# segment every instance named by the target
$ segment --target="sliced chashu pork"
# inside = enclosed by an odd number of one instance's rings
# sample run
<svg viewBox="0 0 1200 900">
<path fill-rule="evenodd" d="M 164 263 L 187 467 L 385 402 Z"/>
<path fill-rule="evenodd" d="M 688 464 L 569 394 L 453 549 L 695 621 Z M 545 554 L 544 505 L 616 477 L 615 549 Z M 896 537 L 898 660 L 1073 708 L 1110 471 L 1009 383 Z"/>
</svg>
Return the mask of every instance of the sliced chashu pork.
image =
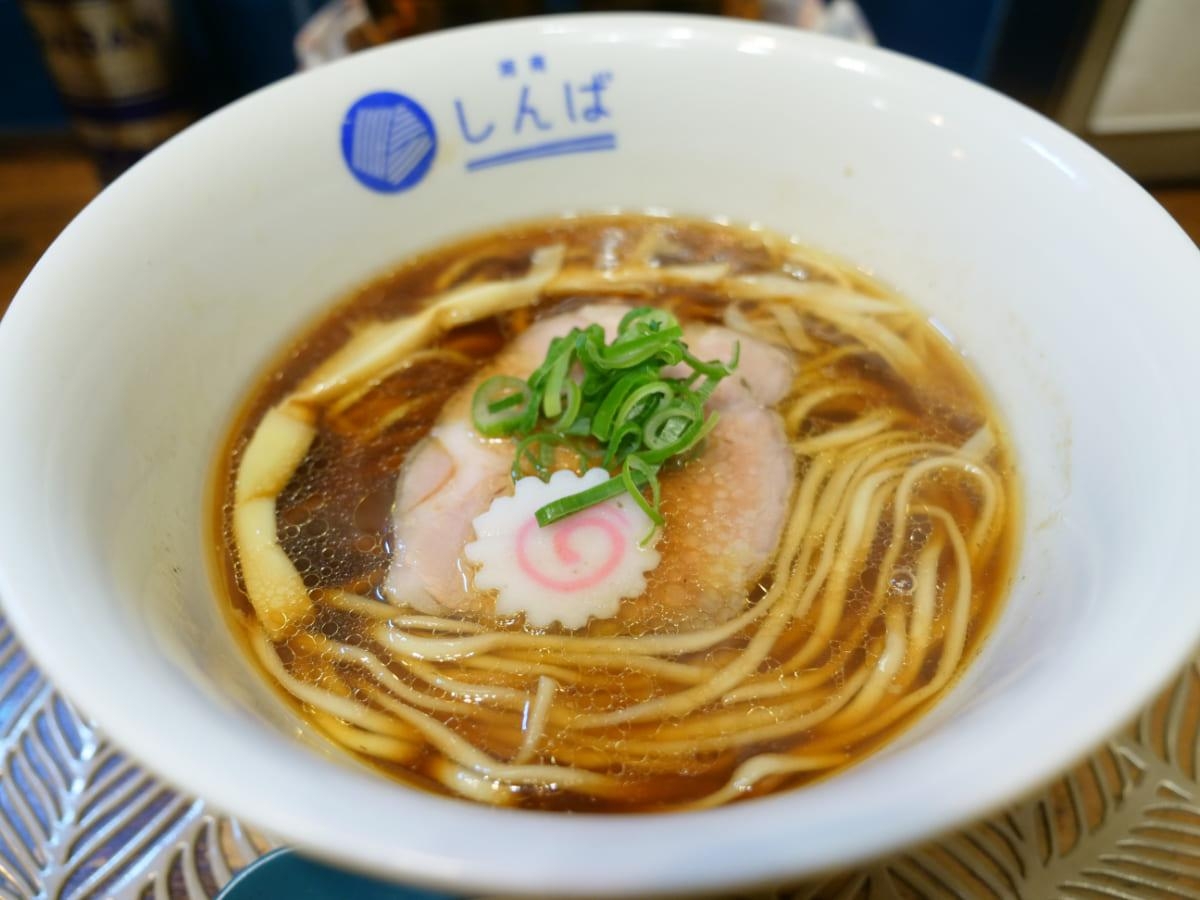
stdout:
<svg viewBox="0 0 1200 900">
<path fill-rule="evenodd" d="M 708 404 L 721 415 L 700 453 L 684 466 L 663 470 L 661 508 L 667 523 L 658 546 L 663 560 L 647 577 L 647 589 L 641 597 L 623 600 L 619 617 L 636 630 L 690 630 L 726 620 L 744 608 L 748 589 L 773 557 L 791 498 L 795 467 L 780 417 L 772 408 L 789 389 L 793 372 L 790 356 L 778 348 L 718 326 L 689 325 L 684 338 L 699 359 L 729 359 L 736 341 L 742 343 L 739 368 L 722 382 Z M 491 597 L 473 588 L 470 565 L 462 549 L 473 539 L 473 519 L 488 509 L 495 497 L 511 493 L 512 441 L 482 439 L 471 426 L 470 411 L 472 395 L 483 380 L 498 373 L 525 378 L 543 361 L 551 339 L 596 322 L 611 340 L 628 306 L 596 304 L 538 321 L 509 344 L 486 369 L 450 399 L 428 437 L 412 453 L 398 480 L 394 517 L 394 554 L 385 589 L 392 602 L 432 614 L 491 615 Z"/>
</svg>

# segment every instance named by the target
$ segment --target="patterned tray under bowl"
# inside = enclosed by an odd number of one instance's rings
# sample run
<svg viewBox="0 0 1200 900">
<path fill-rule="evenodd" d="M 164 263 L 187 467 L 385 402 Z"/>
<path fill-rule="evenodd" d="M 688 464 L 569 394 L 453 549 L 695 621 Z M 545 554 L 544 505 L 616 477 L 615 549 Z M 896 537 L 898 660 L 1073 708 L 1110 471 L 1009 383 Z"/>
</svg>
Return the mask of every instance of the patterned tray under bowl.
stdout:
<svg viewBox="0 0 1200 900">
<path fill-rule="evenodd" d="M 856 871 L 765 895 L 742 895 L 742 900 L 953 898 L 1119 898 L 1125 900 L 1200 898 L 1200 660 L 1195 660 L 1127 729 L 1045 790 L 998 815 L 947 838 Z M 169 789 L 122 755 L 45 680 L 0 616 L 0 891 L 3 900 L 111 898 L 118 900 L 200 900 L 214 897 L 235 873 L 271 849 L 275 843 L 195 800 Z"/>
</svg>

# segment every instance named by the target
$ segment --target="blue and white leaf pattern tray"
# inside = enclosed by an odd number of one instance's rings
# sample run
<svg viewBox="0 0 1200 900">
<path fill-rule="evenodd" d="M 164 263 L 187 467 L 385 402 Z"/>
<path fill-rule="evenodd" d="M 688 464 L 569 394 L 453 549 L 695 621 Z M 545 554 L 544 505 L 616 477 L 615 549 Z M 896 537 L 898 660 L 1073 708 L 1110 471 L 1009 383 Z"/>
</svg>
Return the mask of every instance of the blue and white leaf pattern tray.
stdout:
<svg viewBox="0 0 1200 900">
<path fill-rule="evenodd" d="M 859 870 L 767 894 L 741 895 L 739 900 L 907 900 L 911 898 L 1113 898 L 1117 900 L 1200 899 L 1200 662 L 1196 659 L 1133 725 L 1047 789 L 996 816 L 952 836 Z M 194 799 L 170 790 L 123 755 L 42 676 L 0 616 L 0 897 L 4 900 L 207 900 L 214 897 L 235 873 L 271 849 L 275 843 Z"/>
</svg>

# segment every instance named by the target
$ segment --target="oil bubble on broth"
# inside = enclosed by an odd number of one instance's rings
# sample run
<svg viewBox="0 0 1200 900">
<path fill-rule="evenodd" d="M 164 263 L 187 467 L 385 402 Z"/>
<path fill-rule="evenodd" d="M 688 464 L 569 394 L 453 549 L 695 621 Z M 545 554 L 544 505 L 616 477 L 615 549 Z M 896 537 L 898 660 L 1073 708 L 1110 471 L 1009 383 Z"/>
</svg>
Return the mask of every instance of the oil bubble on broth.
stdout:
<svg viewBox="0 0 1200 900">
<path fill-rule="evenodd" d="M 646 811 L 711 807 L 803 785 L 862 759 L 915 720 L 963 672 L 994 619 L 1011 579 L 1019 509 L 1011 448 L 974 374 L 920 312 L 854 267 L 768 233 L 691 219 L 621 215 L 549 220 L 475 237 L 420 256 L 356 293 L 311 326 L 256 382 L 222 449 L 210 517 L 230 618 L 256 664 L 302 716 L 345 750 L 407 784 L 488 803 L 549 810 Z M 607 498 L 540 528 L 531 511 L 576 502 L 587 489 Z M 550 392 L 527 397 L 563 353 Z M 592 374 L 606 387 L 588 398 Z"/>
</svg>

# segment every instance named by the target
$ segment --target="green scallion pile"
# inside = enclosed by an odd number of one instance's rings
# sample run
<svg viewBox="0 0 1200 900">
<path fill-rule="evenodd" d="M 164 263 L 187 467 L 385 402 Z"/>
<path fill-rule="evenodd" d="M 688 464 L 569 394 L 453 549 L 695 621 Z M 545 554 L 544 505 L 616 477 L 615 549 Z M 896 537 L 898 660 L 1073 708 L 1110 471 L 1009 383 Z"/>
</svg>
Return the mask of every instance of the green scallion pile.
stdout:
<svg viewBox="0 0 1200 900">
<path fill-rule="evenodd" d="M 551 341 L 544 362 L 526 380 L 504 375 L 491 376 L 480 385 L 473 398 L 472 416 L 476 430 L 485 437 L 515 437 L 518 441 L 512 472 L 513 481 L 531 474 L 547 480 L 560 449 L 573 453 L 578 473 L 598 465 L 615 476 L 605 483 L 545 505 L 535 513 L 541 527 L 627 491 L 656 525 L 660 525 L 658 470 L 667 462 L 690 452 L 716 426 L 717 413 L 704 414 L 704 405 L 721 380 L 737 367 L 739 346 L 728 363 L 699 360 L 689 352 L 677 317 L 662 309 L 641 306 L 623 316 L 614 340 L 607 344 L 602 326 L 594 324 Z M 682 364 L 691 370 L 685 377 L 665 377 L 661 370 Z"/>
</svg>

